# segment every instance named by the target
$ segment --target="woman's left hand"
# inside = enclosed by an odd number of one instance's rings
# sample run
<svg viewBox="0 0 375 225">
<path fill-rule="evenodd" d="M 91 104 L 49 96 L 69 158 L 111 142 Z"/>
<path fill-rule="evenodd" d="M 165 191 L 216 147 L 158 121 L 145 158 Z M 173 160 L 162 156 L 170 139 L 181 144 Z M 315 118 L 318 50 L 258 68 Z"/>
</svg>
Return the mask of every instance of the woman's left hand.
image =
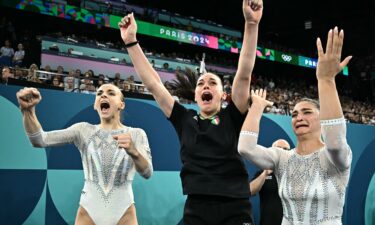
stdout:
<svg viewBox="0 0 375 225">
<path fill-rule="evenodd" d="M 336 26 L 334 29 L 329 31 L 327 41 L 326 47 L 326 51 L 324 52 L 320 38 L 317 39 L 318 61 L 316 73 L 318 80 L 333 80 L 338 73 L 343 70 L 343 69 L 349 62 L 352 56 L 348 56 L 341 62 L 342 46 L 343 48 L 344 31 L 342 29 L 340 32 Z"/>
<path fill-rule="evenodd" d="M 138 155 L 139 152 L 138 151 L 135 147 L 132 141 L 132 139 L 130 133 L 122 133 L 124 134 L 115 135 L 112 137 L 116 140 L 117 140 L 119 148 L 121 148 L 125 150 L 130 156 L 134 156 Z"/>
</svg>

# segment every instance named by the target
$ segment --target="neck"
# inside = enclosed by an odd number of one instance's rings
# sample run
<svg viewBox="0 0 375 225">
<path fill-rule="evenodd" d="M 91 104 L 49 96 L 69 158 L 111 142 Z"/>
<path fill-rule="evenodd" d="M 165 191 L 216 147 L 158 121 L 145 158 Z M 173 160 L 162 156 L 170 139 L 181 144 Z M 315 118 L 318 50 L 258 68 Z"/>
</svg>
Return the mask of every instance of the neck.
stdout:
<svg viewBox="0 0 375 225">
<path fill-rule="evenodd" d="M 311 134 L 306 134 L 299 137 L 298 136 L 298 141 L 296 149 L 296 152 L 301 155 L 307 155 L 313 153 L 317 151 L 324 146 L 324 144 L 320 138 L 321 137 L 311 137 Z"/>
<path fill-rule="evenodd" d="M 108 130 L 115 130 L 120 129 L 124 127 L 126 127 L 119 121 L 121 120 L 116 120 L 113 118 L 109 119 L 101 119 L 101 122 L 99 126 L 100 128 Z"/>
<path fill-rule="evenodd" d="M 206 119 L 211 117 L 217 114 L 218 112 L 219 114 L 220 109 L 219 107 L 219 109 L 211 112 L 206 112 L 200 111 L 200 116 Z"/>
</svg>

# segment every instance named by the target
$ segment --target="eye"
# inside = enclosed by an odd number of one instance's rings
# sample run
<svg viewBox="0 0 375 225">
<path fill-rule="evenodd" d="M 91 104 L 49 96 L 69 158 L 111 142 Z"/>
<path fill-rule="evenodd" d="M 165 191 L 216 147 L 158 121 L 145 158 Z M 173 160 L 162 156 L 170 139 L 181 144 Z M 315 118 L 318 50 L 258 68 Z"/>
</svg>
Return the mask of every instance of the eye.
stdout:
<svg viewBox="0 0 375 225">
<path fill-rule="evenodd" d="M 292 118 L 294 118 L 298 115 L 295 113 L 294 113 L 292 114 Z"/>
<path fill-rule="evenodd" d="M 100 92 L 97 92 L 97 96 L 101 96 L 102 94 L 101 90 Z"/>
<path fill-rule="evenodd" d="M 202 86 L 203 84 L 203 82 L 200 82 L 196 85 L 198 86 Z"/>
<path fill-rule="evenodd" d="M 115 96 L 115 93 L 114 92 L 110 92 L 109 95 L 114 96 Z"/>
</svg>

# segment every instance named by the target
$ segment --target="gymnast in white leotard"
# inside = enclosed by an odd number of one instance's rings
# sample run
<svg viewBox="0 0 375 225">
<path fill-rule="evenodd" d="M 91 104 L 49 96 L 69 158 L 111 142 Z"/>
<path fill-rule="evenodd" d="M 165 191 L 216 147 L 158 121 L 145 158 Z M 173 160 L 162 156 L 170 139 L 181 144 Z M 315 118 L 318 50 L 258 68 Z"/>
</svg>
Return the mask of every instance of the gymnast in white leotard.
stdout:
<svg viewBox="0 0 375 225">
<path fill-rule="evenodd" d="M 85 224 L 107 225 L 124 224 L 137 224 L 132 187 L 132 181 L 137 170 L 144 178 L 149 178 L 153 172 L 150 151 L 146 134 L 142 129 L 124 126 L 120 121 L 120 113 L 125 107 L 121 91 L 115 86 L 106 84 L 100 87 L 97 93 L 94 108 L 98 111 L 101 121 L 100 125 L 93 125 L 84 122 L 75 124 L 68 128 L 56 131 L 44 132 L 35 115 L 35 105 L 39 103 L 41 96 L 36 88 L 24 88 L 18 92 L 17 96 L 24 119 L 24 126 L 31 142 L 36 147 L 47 147 L 71 143 L 76 145 L 81 155 L 85 181 L 76 220 L 76 225 Z"/>
</svg>

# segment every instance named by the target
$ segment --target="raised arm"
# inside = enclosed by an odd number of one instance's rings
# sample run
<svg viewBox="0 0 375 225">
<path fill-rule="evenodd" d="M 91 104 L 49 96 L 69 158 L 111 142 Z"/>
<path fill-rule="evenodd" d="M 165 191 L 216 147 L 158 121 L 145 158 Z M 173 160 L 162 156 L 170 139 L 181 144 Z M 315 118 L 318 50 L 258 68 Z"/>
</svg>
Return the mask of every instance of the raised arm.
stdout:
<svg viewBox="0 0 375 225">
<path fill-rule="evenodd" d="M 28 136 L 31 143 L 34 147 L 41 147 L 56 146 L 69 143 L 73 143 L 77 145 L 82 144 L 76 141 L 78 136 L 79 136 L 80 124 L 75 124 L 70 127 L 66 129 L 47 132 L 44 132 L 41 125 L 38 120 L 35 111 L 35 106 L 41 101 L 41 97 L 40 93 L 37 89 L 33 88 L 24 88 L 17 92 L 17 97 L 23 117 L 23 122 L 25 130 Z"/>
<path fill-rule="evenodd" d="M 39 91 L 35 88 L 24 88 L 19 91 L 16 94 L 19 105 L 20 108 L 23 115 L 23 122 L 25 130 L 27 134 L 34 134 L 42 130 L 42 126 L 39 122 L 35 112 L 35 107 L 41 100 L 42 99 Z"/>
<path fill-rule="evenodd" d="M 263 8 L 263 0 L 243 0 L 243 12 L 245 20 L 245 24 L 243 41 L 239 59 L 237 72 L 234 79 L 232 89 L 232 99 L 237 108 L 243 113 L 248 109 L 248 102 L 251 78 L 252 73 L 255 62 L 256 54 L 256 50 L 258 35 L 258 29 L 260 20 L 261 20 Z"/>
<path fill-rule="evenodd" d="M 346 141 L 346 126 L 335 82 L 335 77 L 349 62 L 352 57 L 348 55 L 341 63 L 341 58 L 344 35 L 344 30 L 339 31 L 336 26 L 334 29 L 329 31 L 327 40 L 326 51 L 324 52 L 320 38 L 317 39 L 318 59 L 317 71 L 316 72 L 318 83 L 318 90 L 320 105 L 320 117 L 322 125 L 323 138 L 325 142 L 328 151 L 328 155 L 331 161 L 338 169 L 343 170 L 350 168 L 351 158 L 351 151 Z"/>
<path fill-rule="evenodd" d="M 134 44 L 138 42 L 136 37 L 137 27 L 136 22 L 132 13 L 124 17 L 119 24 L 122 39 L 127 47 L 127 51 L 131 59 L 135 69 L 137 73 L 146 87 L 153 95 L 155 99 L 158 103 L 165 116 L 170 117 L 174 103 L 174 100 L 172 96 L 164 86 L 159 76 L 147 59 L 142 50 L 139 44 Z M 130 44 L 132 43 L 135 45 Z"/>
<path fill-rule="evenodd" d="M 260 121 L 265 107 L 272 105 L 272 103 L 266 100 L 266 91 L 261 90 L 251 91 L 252 104 L 249 110 L 246 118 L 242 127 L 239 139 L 238 148 L 239 153 L 246 159 L 253 163 L 262 169 L 270 169 L 274 170 L 278 161 L 279 157 L 278 156 L 279 150 L 275 148 L 270 148 L 268 149 L 262 146 L 257 145 L 259 130 Z"/>
</svg>

